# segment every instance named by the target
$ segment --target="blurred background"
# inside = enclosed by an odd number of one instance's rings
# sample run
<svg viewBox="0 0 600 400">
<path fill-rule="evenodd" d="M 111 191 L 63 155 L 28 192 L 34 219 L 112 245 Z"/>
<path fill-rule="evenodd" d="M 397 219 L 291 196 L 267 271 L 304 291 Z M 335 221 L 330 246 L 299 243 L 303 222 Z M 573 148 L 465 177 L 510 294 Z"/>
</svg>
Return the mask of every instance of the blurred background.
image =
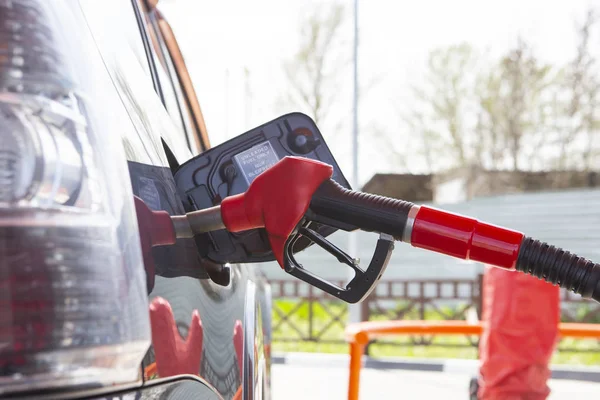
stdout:
<svg viewBox="0 0 600 400">
<path fill-rule="evenodd" d="M 358 167 L 357 188 L 420 203 L 432 204 L 522 231 L 592 259 L 600 259 L 600 189 L 600 66 L 600 5 L 584 0 L 558 1 L 536 0 L 522 1 L 432 0 L 413 2 L 375 0 L 358 2 Z M 343 171 L 352 174 L 354 7 L 353 1 L 235 1 L 161 0 L 160 8 L 173 27 L 195 85 L 213 146 L 289 111 L 302 111 L 314 118 Z M 448 259 L 398 245 L 381 285 L 359 309 L 354 309 L 352 319 L 480 319 L 482 265 Z M 262 267 L 273 288 L 274 352 L 348 353 L 343 334 L 350 313 L 346 306 L 289 278 L 276 264 Z M 406 337 L 376 342 L 369 346 L 369 355 L 477 359 L 477 338 Z M 597 341 L 565 339 L 559 345 L 552 362 L 570 365 L 600 365 L 600 347 Z M 562 292 L 562 321 L 600 322 L 600 307 Z M 331 258 L 312 249 L 300 257 L 302 263 L 328 279 L 347 281 L 348 273 Z M 360 233 L 354 251 L 365 264 L 370 259 L 377 237 Z M 331 239 L 344 248 L 348 242 L 347 234 L 337 232 Z"/>
<path fill-rule="evenodd" d="M 474 0 L 403 2 L 378 1 L 360 2 L 359 12 L 360 160 L 360 183 L 365 183 L 377 172 L 431 173 L 472 166 L 490 169 L 533 171 L 539 170 L 594 169 L 599 142 L 593 138 L 597 128 L 593 112 L 596 93 L 600 33 L 592 1 L 525 1 L 479 2 Z M 351 124 L 352 118 L 353 2 L 271 0 L 212 2 L 189 0 L 161 0 L 161 8 L 174 28 L 201 99 L 212 141 L 217 144 L 290 110 L 302 110 L 316 119 L 343 168 L 349 170 Z"/>
</svg>

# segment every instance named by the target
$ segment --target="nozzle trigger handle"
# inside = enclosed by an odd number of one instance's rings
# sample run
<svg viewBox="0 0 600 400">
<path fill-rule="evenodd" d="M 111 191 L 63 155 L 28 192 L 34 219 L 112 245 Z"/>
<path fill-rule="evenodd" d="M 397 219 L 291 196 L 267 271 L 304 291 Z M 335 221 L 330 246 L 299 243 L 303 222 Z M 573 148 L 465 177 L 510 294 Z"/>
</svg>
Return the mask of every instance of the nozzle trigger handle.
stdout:
<svg viewBox="0 0 600 400">
<path fill-rule="evenodd" d="M 264 228 L 267 232 L 273 253 L 282 268 L 284 267 L 284 255 L 285 245 L 288 239 L 297 228 L 304 216 L 309 206 L 314 193 L 321 184 L 332 176 L 334 167 L 321 162 L 304 158 L 287 156 L 261 174 L 252 182 L 245 193 L 227 197 L 221 202 L 221 216 L 226 229 L 230 232 L 239 232 L 251 229 Z"/>
<path fill-rule="evenodd" d="M 292 275 L 346 302 L 355 303 L 364 299 L 375 287 L 386 268 L 394 248 L 394 240 L 400 240 L 403 235 L 412 203 L 346 189 L 332 179 L 326 179 L 314 193 L 304 219 L 304 223 L 295 236 L 287 241 L 285 255 L 285 270 Z M 293 251 L 294 245 L 302 236 L 334 256 L 339 262 L 348 265 L 354 272 L 354 278 L 343 287 L 326 280 L 309 271 L 296 261 Z M 368 268 L 362 269 L 359 265 L 359 261 L 344 252 L 311 229 L 312 223 L 319 223 L 347 231 L 360 230 L 381 233 Z"/>
<path fill-rule="evenodd" d="M 308 227 L 301 227 L 297 233 L 287 241 L 285 255 L 285 271 L 293 276 L 310 284 L 348 303 L 356 303 L 365 299 L 376 286 L 383 274 L 389 262 L 394 246 L 394 239 L 391 235 L 381 234 L 369 265 L 365 271 L 359 267 L 358 262 Z M 342 287 L 324 279 L 306 269 L 296 261 L 292 250 L 296 241 L 303 236 L 307 238 L 337 258 L 339 262 L 344 263 L 354 270 L 354 276 L 349 283 Z"/>
</svg>

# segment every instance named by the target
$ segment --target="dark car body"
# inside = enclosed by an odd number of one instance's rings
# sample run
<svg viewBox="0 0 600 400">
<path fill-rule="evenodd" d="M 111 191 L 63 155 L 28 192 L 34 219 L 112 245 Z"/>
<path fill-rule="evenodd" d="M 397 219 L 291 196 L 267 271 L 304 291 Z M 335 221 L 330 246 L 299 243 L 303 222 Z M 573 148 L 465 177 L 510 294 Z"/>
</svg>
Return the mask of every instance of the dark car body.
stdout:
<svg viewBox="0 0 600 400">
<path fill-rule="evenodd" d="M 120 135 L 127 159 L 133 194 L 141 198 L 152 210 L 163 210 L 172 215 L 185 214 L 184 205 L 175 186 L 173 174 L 179 165 L 210 147 L 200 108 L 182 57 L 170 27 L 159 11 L 155 3 L 138 0 L 67 0 L 74 13 L 68 17 L 83 18 L 93 40 L 87 44 L 88 50 L 103 63 L 116 95 L 110 107 L 115 110 L 114 118 L 126 118 L 128 127 L 112 134 Z M 104 388 L 59 395 L 63 398 L 123 398 L 152 399 L 269 398 L 270 298 L 269 287 L 253 267 L 248 265 L 217 265 L 199 257 L 194 239 L 179 239 L 174 246 L 153 249 L 157 275 L 149 297 L 151 301 L 159 297 L 167 301 L 173 311 L 175 327 L 182 340 L 186 339 L 193 313 L 197 310 L 202 326 L 202 349 L 191 349 L 201 355 L 196 371 L 187 374 L 175 373 L 166 376 L 157 373 L 154 348 L 160 344 L 162 332 L 153 329 L 153 343 L 141 366 L 140 381 L 121 387 Z M 39 393 L 33 397 L 42 398 L 45 394 Z M 78 32 L 64 32 L 70 36 Z"/>
</svg>

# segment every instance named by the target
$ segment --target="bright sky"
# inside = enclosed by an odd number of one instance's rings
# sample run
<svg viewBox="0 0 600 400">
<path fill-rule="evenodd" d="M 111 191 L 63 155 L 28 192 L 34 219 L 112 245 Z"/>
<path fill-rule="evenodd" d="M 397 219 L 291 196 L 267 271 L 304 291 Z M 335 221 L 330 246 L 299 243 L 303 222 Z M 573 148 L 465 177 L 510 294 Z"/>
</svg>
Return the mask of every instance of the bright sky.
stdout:
<svg viewBox="0 0 600 400">
<path fill-rule="evenodd" d="M 593 2 L 589 0 L 504 0 L 500 1 L 462 0 L 425 0 L 421 1 L 359 0 L 359 80 L 363 86 L 372 81 L 376 82 L 362 98 L 359 116 L 361 122 L 360 143 L 360 181 L 365 183 L 375 172 L 392 172 L 398 163 L 380 155 L 381 143 L 373 140 L 372 130 L 375 125 L 389 137 L 409 138 L 408 132 L 401 132 L 398 114 L 409 84 L 419 82 L 423 66 L 430 51 L 437 47 L 467 42 L 480 50 L 499 55 L 514 44 L 519 34 L 531 42 L 537 54 L 547 62 L 563 63 L 573 56 L 575 48 L 575 21 L 581 21 L 587 9 Z M 161 0 L 159 6 L 173 25 L 197 90 L 212 142 L 216 144 L 276 117 L 282 111 L 276 101 L 287 91 L 282 69 L 283 61 L 294 54 L 300 40 L 300 22 L 309 15 L 311 9 L 328 1 L 235 0 L 225 1 L 191 0 Z M 342 168 L 350 174 L 350 148 L 351 132 L 349 128 L 328 141 Z M 332 119 L 349 118 L 351 109 L 351 75 L 346 89 L 341 92 L 339 100 L 342 104 Z M 349 22 L 343 28 L 343 34 L 351 43 L 353 31 L 351 23 L 353 1 L 347 0 Z M 326 139 L 331 136 L 321 128 Z M 598 51 L 600 46 L 596 37 Z"/>
</svg>

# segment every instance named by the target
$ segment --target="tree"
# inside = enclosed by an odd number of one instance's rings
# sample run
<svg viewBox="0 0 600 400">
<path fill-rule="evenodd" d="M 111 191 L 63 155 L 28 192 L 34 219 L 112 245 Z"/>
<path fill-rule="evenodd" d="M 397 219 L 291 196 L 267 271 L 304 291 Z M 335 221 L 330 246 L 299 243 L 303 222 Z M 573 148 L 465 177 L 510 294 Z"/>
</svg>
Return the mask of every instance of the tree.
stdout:
<svg viewBox="0 0 600 400">
<path fill-rule="evenodd" d="M 418 136 L 419 149 L 416 153 L 422 156 L 429 172 L 441 169 L 468 166 L 472 159 L 474 136 L 474 122 L 467 116 L 474 104 L 474 72 L 477 61 L 476 54 L 468 44 L 462 44 L 446 48 L 436 49 L 429 56 L 423 85 L 413 86 L 411 90 L 414 97 L 413 108 L 407 113 L 402 113 L 402 118 L 412 137 Z"/>
<path fill-rule="evenodd" d="M 485 147 L 480 150 L 487 155 L 488 160 L 493 168 L 509 167 L 514 170 L 531 169 L 533 158 L 542 151 L 544 140 L 539 138 L 546 132 L 545 124 L 548 110 L 545 106 L 549 100 L 549 90 L 554 82 L 554 77 L 552 68 L 538 60 L 531 47 L 520 37 L 516 46 L 507 53 L 484 77 L 484 89 L 479 98 L 480 114 L 480 131 L 484 138 Z"/>
<path fill-rule="evenodd" d="M 477 166 L 485 168 L 500 169 L 510 168 L 514 170 L 531 169 L 533 160 L 543 145 L 548 110 L 549 90 L 555 80 L 552 68 L 538 60 L 529 45 L 520 38 L 515 47 L 493 63 L 488 63 L 466 43 L 433 51 L 430 55 L 423 85 L 413 88 L 414 100 L 413 107 L 404 119 L 406 126 L 419 136 L 422 147 L 419 153 L 430 170 Z"/>
<path fill-rule="evenodd" d="M 335 98 L 336 88 L 336 76 L 346 63 L 343 57 L 340 57 L 341 36 L 340 31 L 345 15 L 343 6 L 335 4 L 328 10 L 317 9 L 302 25 L 302 42 L 299 50 L 292 59 L 285 63 L 284 69 L 290 88 L 287 101 L 307 111 L 318 125 L 323 121 Z"/>
<path fill-rule="evenodd" d="M 477 163 L 481 166 L 493 169 L 501 169 L 504 162 L 505 154 L 504 136 L 501 119 L 502 108 L 499 100 L 501 81 L 501 77 L 497 69 L 490 69 L 492 70 L 479 74 L 476 89 L 476 94 L 478 103 L 476 133 L 478 139 L 478 143 L 476 151 Z"/>
<path fill-rule="evenodd" d="M 596 73 L 596 61 L 590 50 L 591 32 L 599 21 L 593 9 L 587 11 L 585 19 L 577 29 L 578 33 L 578 42 L 575 58 L 565 67 L 564 76 L 564 83 L 565 91 L 568 95 L 568 103 L 564 106 L 563 113 L 567 122 L 560 138 L 560 154 L 558 162 L 559 168 L 565 168 L 570 164 L 568 159 L 573 158 L 569 151 L 578 138 L 582 137 L 584 143 L 583 148 L 583 158 L 582 162 L 584 169 L 589 171 L 593 166 L 593 158 L 594 140 L 598 130 L 599 121 L 595 111 L 598 105 L 599 86 L 600 82 Z"/>
<path fill-rule="evenodd" d="M 418 142 L 418 151 L 411 151 L 419 157 L 418 163 L 426 165 L 429 171 L 443 170 L 448 168 L 478 166 L 485 169 L 537 170 L 578 168 L 590 171 L 596 166 L 599 146 L 600 118 L 596 110 L 600 104 L 600 80 L 595 59 L 590 50 L 590 43 L 599 18 L 591 9 L 578 27 L 578 40 L 576 54 L 572 61 L 560 68 L 547 64 L 539 59 L 530 45 L 522 38 L 518 38 L 516 45 L 500 57 L 489 62 L 466 44 L 434 50 L 430 55 L 423 82 L 412 89 L 413 99 L 407 112 L 403 113 L 403 121 L 411 136 L 411 142 Z"/>
</svg>

